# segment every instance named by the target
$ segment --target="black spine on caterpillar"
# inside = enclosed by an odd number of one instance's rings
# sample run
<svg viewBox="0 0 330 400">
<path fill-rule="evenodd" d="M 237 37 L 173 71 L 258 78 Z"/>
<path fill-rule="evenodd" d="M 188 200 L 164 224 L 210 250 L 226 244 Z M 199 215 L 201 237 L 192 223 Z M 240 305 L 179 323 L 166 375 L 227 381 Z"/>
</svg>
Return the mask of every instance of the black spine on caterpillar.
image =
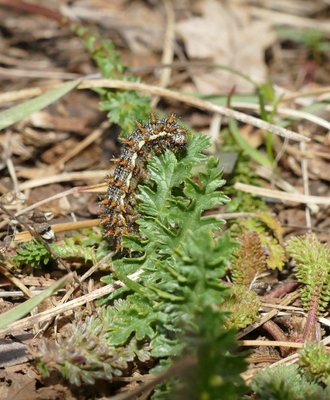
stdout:
<svg viewBox="0 0 330 400">
<path fill-rule="evenodd" d="M 113 175 L 107 178 L 108 190 L 101 203 L 103 207 L 102 223 L 104 227 L 105 236 L 110 238 L 113 242 L 117 251 L 122 249 L 122 236 L 136 231 L 135 221 L 137 217 L 137 213 L 134 209 L 134 191 L 138 182 L 145 178 L 144 168 L 147 161 L 153 153 L 161 153 L 168 149 L 176 152 L 184 149 L 187 143 L 187 131 L 178 125 L 174 114 L 171 114 L 168 118 L 157 119 L 153 114 L 145 125 L 137 122 L 137 127 L 128 138 L 122 140 L 123 147 L 119 158 L 115 161 L 116 167 Z"/>
</svg>

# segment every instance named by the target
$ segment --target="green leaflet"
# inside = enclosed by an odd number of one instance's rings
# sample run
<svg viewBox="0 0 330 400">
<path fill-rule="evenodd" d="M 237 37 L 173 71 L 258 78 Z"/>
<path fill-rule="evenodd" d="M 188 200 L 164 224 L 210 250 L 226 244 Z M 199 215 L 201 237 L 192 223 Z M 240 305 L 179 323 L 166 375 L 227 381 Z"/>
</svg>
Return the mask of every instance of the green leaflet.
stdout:
<svg viewBox="0 0 330 400">
<path fill-rule="evenodd" d="M 47 265 L 49 261 L 53 259 L 53 257 L 46 246 L 40 241 L 33 239 L 18 248 L 15 255 L 12 259 L 14 263 L 20 267 L 26 265 L 33 268 L 39 268 Z M 94 263 L 97 261 L 97 256 L 93 247 L 88 246 L 85 240 L 85 244 L 80 244 L 77 238 L 66 238 L 60 242 L 49 244 L 50 249 L 54 251 L 55 255 L 64 258 L 75 258 L 79 259 L 83 258 L 85 262 L 90 261 Z"/>
</svg>

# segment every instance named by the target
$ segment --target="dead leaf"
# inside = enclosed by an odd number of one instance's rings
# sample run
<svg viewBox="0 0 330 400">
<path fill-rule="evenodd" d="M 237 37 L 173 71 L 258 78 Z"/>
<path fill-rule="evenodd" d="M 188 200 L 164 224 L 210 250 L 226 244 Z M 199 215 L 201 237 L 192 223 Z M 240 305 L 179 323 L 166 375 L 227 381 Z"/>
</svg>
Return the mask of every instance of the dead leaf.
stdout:
<svg viewBox="0 0 330 400">
<path fill-rule="evenodd" d="M 233 2 L 221 2 L 214 0 L 203 0 L 196 4 L 201 14 L 178 23 L 176 28 L 177 32 L 183 40 L 190 59 L 204 60 L 216 64 L 221 64 L 245 74 L 256 82 L 264 82 L 266 78 L 266 66 L 264 60 L 264 50 L 275 41 L 276 35 L 271 31 L 270 24 L 262 21 L 252 21 L 248 6 L 237 4 Z M 211 94 L 229 92 L 234 86 L 238 92 L 250 92 L 254 89 L 253 85 L 244 79 L 232 73 L 219 69 L 195 73 L 192 77 L 199 92 Z"/>
<path fill-rule="evenodd" d="M 65 400 L 75 400 L 76 398 L 71 394 L 70 389 L 60 384 L 55 384 L 57 385 L 53 385 L 46 387 L 41 388 L 37 390 L 36 400 L 60 400 L 58 399 Z"/>
<path fill-rule="evenodd" d="M 162 13 L 163 7 L 151 7 L 145 2 L 132 1 L 128 3 L 122 0 L 113 0 L 111 1 L 102 1 L 97 4 L 94 2 L 84 2 L 72 5 L 70 8 L 72 14 L 79 18 L 83 18 L 88 21 L 97 22 L 108 29 L 113 29 L 118 30 L 125 40 L 125 41 L 132 52 L 138 54 L 149 54 L 153 51 L 161 51 L 163 44 L 163 36 L 166 24 L 164 14 Z"/>
<path fill-rule="evenodd" d="M 24 365 L 18 367 L 21 369 L 19 371 L 15 365 L 15 370 L 12 370 L 11 367 L 6 368 L 1 372 L 0 377 L 1 381 L 0 392 L 1 399 L 20 400 L 35 400 L 35 393 L 36 381 L 38 376 L 31 368 Z"/>
<path fill-rule="evenodd" d="M 316 179 L 317 180 L 321 179 L 326 181 L 330 181 L 329 170 L 328 171 L 329 166 L 329 162 L 324 160 L 323 159 L 319 157 L 314 157 L 316 158 L 310 159 L 308 161 L 308 167 L 310 174 L 310 178 Z"/>
<path fill-rule="evenodd" d="M 49 129 L 63 131 L 76 132 L 81 133 L 86 131 L 86 121 L 79 118 L 74 118 L 64 117 L 52 115 L 48 112 L 44 111 L 39 111 L 41 112 L 36 112 L 32 114 L 30 118 L 31 124 L 35 127 L 45 129 Z"/>
</svg>

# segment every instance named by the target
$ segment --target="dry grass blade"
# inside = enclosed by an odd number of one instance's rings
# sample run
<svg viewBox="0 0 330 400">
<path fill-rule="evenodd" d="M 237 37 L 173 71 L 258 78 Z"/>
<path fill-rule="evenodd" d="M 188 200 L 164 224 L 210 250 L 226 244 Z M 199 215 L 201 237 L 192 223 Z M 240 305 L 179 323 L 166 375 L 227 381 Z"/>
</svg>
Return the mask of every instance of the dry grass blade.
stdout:
<svg viewBox="0 0 330 400">
<path fill-rule="evenodd" d="M 278 107 L 275 112 L 280 115 L 308 121 L 325 128 L 325 129 L 330 130 L 330 122 L 316 115 L 303 111 L 286 108 L 282 107 Z M 232 102 L 232 106 L 236 108 L 251 110 L 259 111 L 260 107 L 258 104 L 239 102 Z M 272 112 L 272 106 L 266 105 L 265 110 Z"/>
<path fill-rule="evenodd" d="M 237 343 L 241 346 L 247 347 L 252 346 L 268 346 L 281 347 L 298 348 L 303 348 L 304 344 L 302 343 L 293 342 L 285 341 L 281 341 L 261 340 L 241 340 Z"/>
<path fill-rule="evenodd" d="M 1 315 L 0 328 L 0 332 L 2 330 L 7 332 L 11 332 L 11 328 L 15 323 L 20 324 L 21 320 L 17 321 L 20 318 L 28 313 L 36 307 L 37 305 L 50 296 L 73 278 L 73 274 L 68 274 L 52 285 L 41 293 L 35 296 L 21 304 L 6 312 Z"/>
<path fill-rule="evenodd" d="M 319 30 L 328 35 L 330 34 L 330 27 L 328 21 L 326 20 L 323 21 L 318 19 L 315 21 L 314 19 L 306 18 L 298 16 L 280 12 L 258 7 L 252 7 L 252 13 L 255 17 L 270 21 L 273 24 L 282 25 L 284 24 L 294 26 L 298 28 L 306 28 Z"/>
<path fill-rule="evenodd" d="M 39 96 L 35 98 L 13 107 L 0 113 L 0 129 L 3 129 L 29 116 L 34 112 L 46 107 L 60 98 L 72 90 L 78 85 L 79 81 L 77 80 L 61 85 L 54 89 Z"/>
<path fill-rule="evenodd" d="M 35 315 L 22 319 L 11 324 L 10 327 L 0 330 L 0 337 L 16 330 L 20 330 L 25 329 L 31 327 L 35 324 L 37 324 L 48 321 L 50 319 L 64 313 L 71 313 L 75 309 L 87 303 L 95 300 L 111 293 L 119 287 L 123 286 L 123 282 L 117 281 L 113 284 L 109 284 L 92 292 L 77 298 L 66 303 L 45 311 L 39 313 Z M 141 272 L 139 271 L 127 277 L 131 280 L 137 280 Z"/>
<path fill-rule="evenodd" d="M 184 103 L 202 110 L 218 113 L 225 116 L 234 118 L 239 121 L 270 132 L 288 139 L 299 141 L 304 141 L 308 142 L 310 139 L 297 133 L 278 126 L 274 125 L 262 120 L 234 110 L 206 101 L 198 99 L 192 96 L 181 94 L 177 92 L 155 86 L 134 82 L 105 79 L 96 79 L 94 80 L 83 80 L 78 87 L 79 89 L 106 88 L 141 91 L 148 94 L 155 95 Z"/>
<path fill-rule="evenodd" d="M 166 15 L 166 30 L 164 38 L 164 48 L 162 58 L 162 64 L 172 64 L 174 55 L 175 35 L 175 17 L 174 6 L 172 0 L 163 0 L 164 7 Z M 166 68 L 161 71 L 161 73 L 159 85 L 162 87 L 167 87 L 170 82 L 172 70 L 171 68 Z M 152 100 L 151 104 L 152 108 L 155 108 L 159 100 L 157 97 Z"/>
<path fill-rule="evenodd" d="M 8 103 L 17 101 L 22 100 L 24 100 L 38 96 L 47 91 L 47 88 L 35 87 L 33 88 L 23 89 L 19 90 L 11 91 L 3 93 L 0 94 L 0 104 Z"/>
<path fill-rule="evenodd" d="M 51 225 L 51 227 L 54 233 L 59 233 L 89 228 L 97 226 L 100 226 L 102 220 L 98 219 L 94 219 L 92 220 L 76 221 L 74 222 L 62 223 Z M 14 242 L 20 243 L 28 241 L 32 239 L 32 236 L 30 232 L 26 231 L 22 231 L 22 232 L 17 233 L 14 238 Z"/>
<path fill-rule="evenodd" d="M 85 171 L 65 173 L 29 180 L 19 185 L 19 189 L 22 191 L 28 189 L 60 182 L 71 182 L 77 180 L 83 180 L 81 181 L 90 180 L 99 180 L 105 177 L 109 172 L 109 170 L 95 170 L 91 171 Z"/>
<path fill-rule="evenodd" d="M 264 197 L 269 198 L 277 199 L 283 201 L 288 201 L 300 203 L 305 204 L 309 204 L 311 203 L 325 205 L 330 205 L 330 197 L 315 196 L 311 196 L 302 194 L 290 193 L 269 189 L 259 187 L 238 182 L 234 184 L 234 189 L 238 190 Z"/>
<path fill-rule="evenodd" d="M 9 268 L 4 267 L 6 266 L 9 267 L 13 267 L 8 263 L 10 262 L 6 261 L 4 266 L 0 264 L 0 273 L 1 273 L 11 282 L 18 288 L 23 292 L 26 297 L 31 298 L 33 297 L 33 293 L 17 278 L 10 272 Z"/>
</svg>

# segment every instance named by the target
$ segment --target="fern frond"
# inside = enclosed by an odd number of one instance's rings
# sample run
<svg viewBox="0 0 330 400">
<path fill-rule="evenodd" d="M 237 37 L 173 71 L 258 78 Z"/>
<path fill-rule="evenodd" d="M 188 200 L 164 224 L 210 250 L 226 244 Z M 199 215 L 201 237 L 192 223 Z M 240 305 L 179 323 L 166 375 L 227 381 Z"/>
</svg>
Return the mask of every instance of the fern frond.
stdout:
<svg viewBox="0 0 330 400">
<path fill-rule="evenodd" d="M 57 243 L 51 244 L 51 247 L 59 257 L 64 258 L 77 258 L 81 259 L 82 258 L 85 262 L 90 261 L 94 264 L 97 260 L 96 254 L 94 248 L 86 246 L 86 244 L 77 244 L 73 238 L 65 238 L 62 243 Z"/>
<path fill-rule="evenodd" d="M 24 244 L 18 248 L 15 255 L 12 259 L 15 265 L 21 267 L 26 265 L 35 268 L 39 268 L 46 265 L 52 257 L 49 251 L 45 245 L 40 241 L 34 239 Z"/>
<path fill-rule="evenodd" d="M 176 156 L 170 151 L 151 159 L 148 166 L 150 179 L 139 186 L 140 193 L 137 198 L 140 215 L 138 222 L 139 235 L 124 237 L 124 247 L 131 249 L 130 258 L 119 255 L 112 263 L 113 275 L 107 280 L 120 279 L 127 287 L 120 290 L 120 300 L 113 294 L 109 297 L 102 318 L 101 332 L 111 350 L 109 354 L 121 356 L 121 351 L 134 340 L 141 347 L 147 345 L 154 362 L 160 368 L 170 364 L 173 357 L 178 357 L 186 351 L 196 356 L 209 369 L 203 371 L 203 377 L 197 372 L 195 391 L 201 397 L 205 393 L 210 393 L 209 398 L 221 397 L 228 400 L 234 398 L 234 393 L 241 393 L 243 385 L 239 373 L 245 367 L 242 357 L 228 355 L 228 349 L 234 348 L 233 333 L 225 332 L 223 326 L 224 314 L 219 307 L 226 297 L 227 291 L 221 283 L 229 258 L 237 246 L 226 234 L 214 240 L 213 233 L 221 227 L 222 221 L 203 215 L 205 210 L 229 200 L 218 190 L 223 184 L 216 161 L 212 159 L 206 161 L 202 151 L 209 141 L 201 135 L 190 137 L 186 154 Z M 133 282 L 126 276 L 136 271 L 140 272 L 138 280 Z M 197 177 L 194 172 L 196 165 L 200 168 Z M 62 349 L 67 346 L 66 339 L 61 342 Z M 89 366 L 84 363 L 84 370 L 88 372 Z M 75 368 L 82 368 L 78 361 Z M 97 368 L 104 368 L 100 362 Z M 71 368 L 75 365 L 72 359 Z M 206 376 L 212 377 L 211 382 Z M 84 379 L 82 374 L 78 379 Z"/>
</svg>

